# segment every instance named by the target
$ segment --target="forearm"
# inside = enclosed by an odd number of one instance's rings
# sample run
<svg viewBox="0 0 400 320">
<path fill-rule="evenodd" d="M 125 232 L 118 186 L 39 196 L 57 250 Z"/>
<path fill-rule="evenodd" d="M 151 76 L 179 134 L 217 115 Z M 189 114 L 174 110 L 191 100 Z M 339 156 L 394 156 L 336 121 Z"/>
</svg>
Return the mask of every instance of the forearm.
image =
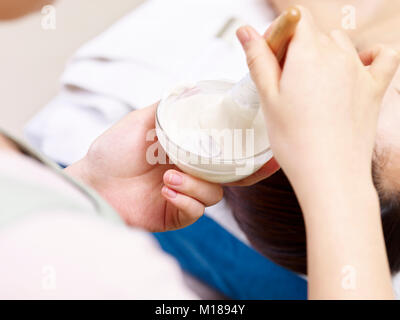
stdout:
<svg viewBox="0 0 400 320">
<path fill-rule="evenodd" d="M 366 177 L 357 180 L 349 179 L 341 181 L 328 178 L 311 193 L 299 197 L 304 212 L 307 234 L 307 246 L 309 286 L 309 299 L 392 299 L 393 295 L 391 280 L 382 229 L 378 197 L 370 178 Z M 319 178 L 324 180 L 324 176 Z"/>
</svg>

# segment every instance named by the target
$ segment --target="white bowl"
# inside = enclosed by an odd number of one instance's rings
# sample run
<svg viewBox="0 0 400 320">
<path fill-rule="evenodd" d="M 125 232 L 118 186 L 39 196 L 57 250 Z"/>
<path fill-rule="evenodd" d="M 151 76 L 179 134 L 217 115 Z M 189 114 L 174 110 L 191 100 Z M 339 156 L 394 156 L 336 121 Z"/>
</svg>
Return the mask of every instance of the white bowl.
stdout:
<svg viewBox="0 0 400 320">
<path fill-rule="evenodd" d="M 191 152 L 177 145 L 177 143 L 169 138 L 168 133 L 164 130 L 165 126 L 163 114 L 166 108 L 174 101 L 181 98 L 181 94 L 183 90 L 175 90 L 166 94 L 159 104 L 156 114 L 156 131 L 159 142 L 172 162 L 184 172 L 204 180 L 216 183 L 229 183 L 241 180 L 249 176 L 258 170 L 273 157 L 272 151 L 269 147 L 251 156 L 237 159 L 230 159 L 210 157 Z M 198 92 L 214 94 L 217 93 L 224 93 L 231 89 L 234 83 L 226 81 L 202 81 L 189 88 L 194 92 Z"/>
</svg>

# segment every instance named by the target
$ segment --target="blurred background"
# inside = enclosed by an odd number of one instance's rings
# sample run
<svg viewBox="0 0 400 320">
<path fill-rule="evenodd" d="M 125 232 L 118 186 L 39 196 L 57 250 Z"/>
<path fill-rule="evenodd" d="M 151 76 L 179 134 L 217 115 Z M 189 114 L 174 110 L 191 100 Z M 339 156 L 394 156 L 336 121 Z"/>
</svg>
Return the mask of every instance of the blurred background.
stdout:
<svg viewBox="0 0 400 320">
<path fill-rule="evenodd" d="M 114 22 L 146 0 L 120 0 L 116 1 L 104 0 L 64 0 L 55 3 L 57 24 L 55 30 L 44 30 L 41 25 L 43 14 L 37 13 L 18 21 L 0 22 L 0 38 L 2 42 L 2 47 L 0 51 L 0 90 L 2 98 L 2 104 L 0 108 L 0 126 L 8 130 L 18 137 L 22 137 L 23 125 L 57 93 L 60 76 L 69 58 L 81 45 L 104 30 Z"/>
</svg>

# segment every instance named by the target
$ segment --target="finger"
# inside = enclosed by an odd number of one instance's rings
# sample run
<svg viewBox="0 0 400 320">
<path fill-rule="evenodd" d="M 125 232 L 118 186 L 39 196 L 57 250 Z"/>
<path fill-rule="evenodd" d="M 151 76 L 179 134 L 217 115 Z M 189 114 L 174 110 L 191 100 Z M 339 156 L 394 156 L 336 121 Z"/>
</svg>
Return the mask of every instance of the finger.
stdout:
<svg viewBox="0 0 400 320">
<path fill-rule="evenodd" d="M 240 181 L 234 183 L 228 184 L 226 185 L 229 186 L 250 186 L 255 184 L 269 177 L 275 173 L 280 169 L 280 165 L 278 163 L 275 159 L 276 158 L 273 158 L 269 161 L 261 168 L 255 173 L 252 175 Z"/>
<path fill-rule="evenodd" d="M 337 29 L 336 30 L 332 30 L 330 33 L 331 38 L 341 49 L 354 55 L 354 56 L 358 56 L 357 50 L 356 49 L 350 38 L 344 31 Z"/>
<path fill-rule="evenodd" d="M 197 200 L 206 206 L 210 206 L 216 204 L 222 199 L 223 195 L 223 191 L 220 185 L 208 182 L 185 174 L 176 170 L 168 170 L 164 175 L 163 180 L 166 186 L 181 193 L 193 198 Z"/>
<path fill-rule="evenodd" d="M 276 18 L 269 26 L 263 36 L 264 40 L 266 41 L 271 34 L 271 33 L 277 25 L 278 21 Z"/>
<path fill-rule="evenodd" d="M 237 32 L 237 35 L 241 43 L 246 55 L 247 61 L 251 76 L 257 87 L 260 94 L 264 98 L 268 99 L 268 97 L 276 96 L 278 92 L 280 71 L 279 63 L 263 37 L 257 33 L 254 29 L 249 26 L 241 27 Z"/>
<path fill-rule="evenodd" d="M 318 59 L 319 49 L 321 47 L 321 43 L 326 43 L 331 40 L 319 30 L 309 10 L 301 6 L 297 6 L 301 14 L 301 18 L 297 26 L 291 41 L 289 45 L 283 70 L 282 76 L 284 79 L 286 72 L 284 71 L 291 68 L 291 72 L 287 71 L 289 75 L 294 72 L 299 72 L 300 68 L 298 67 L 305 61 L 299 61 L 302 59 L 314 60 Z"/>
<path fill-rule="evenodd" d="M 175 210 L 167 210 L 166 214 L 173 215 L 166 218 L 167 224 L 165 227 L 167 230 L 171 230 L 171 228 L 177 229 L 185 227 L 190 225 L 197 221 L 204 213 L 205 209 L 205 206 L 197 200 L 183 194 L 181 194 L 171 189 L 164 185 L 161 192 L 164 198 L 173 206 Z"/>
<path fill-rule="evenodd" d="M 400 58 L 399 53 L 395 50 L 382 46 L 378 46 L 367 52 L 365 52 L 362 59 L 366 65 L 371 65 L 369 70 L 372 76 L 381 84 L 381 88 L 386 91 L 387 88 L 391 82 L 399 66 Z"/>
<path fill-rule="evenodd" d="M 317 36 L 321 36 L 323 34 L 319 30 L 311 13 L 307 8 L 300 6 L 295 6 L 300 10 L 301 14 L 301 19 L 297 27 L 295 32 L 294 39 L 297 41 L 312 43 L 314 43 Z"/>
</svg>

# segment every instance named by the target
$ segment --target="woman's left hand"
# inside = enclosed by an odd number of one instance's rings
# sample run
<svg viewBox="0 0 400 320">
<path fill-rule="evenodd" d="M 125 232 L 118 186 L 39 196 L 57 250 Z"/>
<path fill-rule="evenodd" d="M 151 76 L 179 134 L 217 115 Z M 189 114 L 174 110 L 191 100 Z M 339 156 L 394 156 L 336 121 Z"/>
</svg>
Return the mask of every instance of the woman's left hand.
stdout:
<svg viewBox="0 0 400 320">
<path fill-rule="evenodd" d="M 153 232 L 159 232 L 183 228 L 193 223 L 201 217 L 206 207 L 216 204 L 222 199 L 223 193 L 221 186 L 192 177 L 177 170 L 173 165 L 168 164 L 151 164 L 145 156 L 151 145 L 161 151 L 162 149 L 155 138 L 154 128 L 156 104 L 142 110 L 134 111 L 125 117 L 101 136 L 94 142 L 85 158 L 67 168 L 66 172 L 88 184 L 100 193 L 119 213 L 129 225 L 140 227 Z"/>
</svg>

